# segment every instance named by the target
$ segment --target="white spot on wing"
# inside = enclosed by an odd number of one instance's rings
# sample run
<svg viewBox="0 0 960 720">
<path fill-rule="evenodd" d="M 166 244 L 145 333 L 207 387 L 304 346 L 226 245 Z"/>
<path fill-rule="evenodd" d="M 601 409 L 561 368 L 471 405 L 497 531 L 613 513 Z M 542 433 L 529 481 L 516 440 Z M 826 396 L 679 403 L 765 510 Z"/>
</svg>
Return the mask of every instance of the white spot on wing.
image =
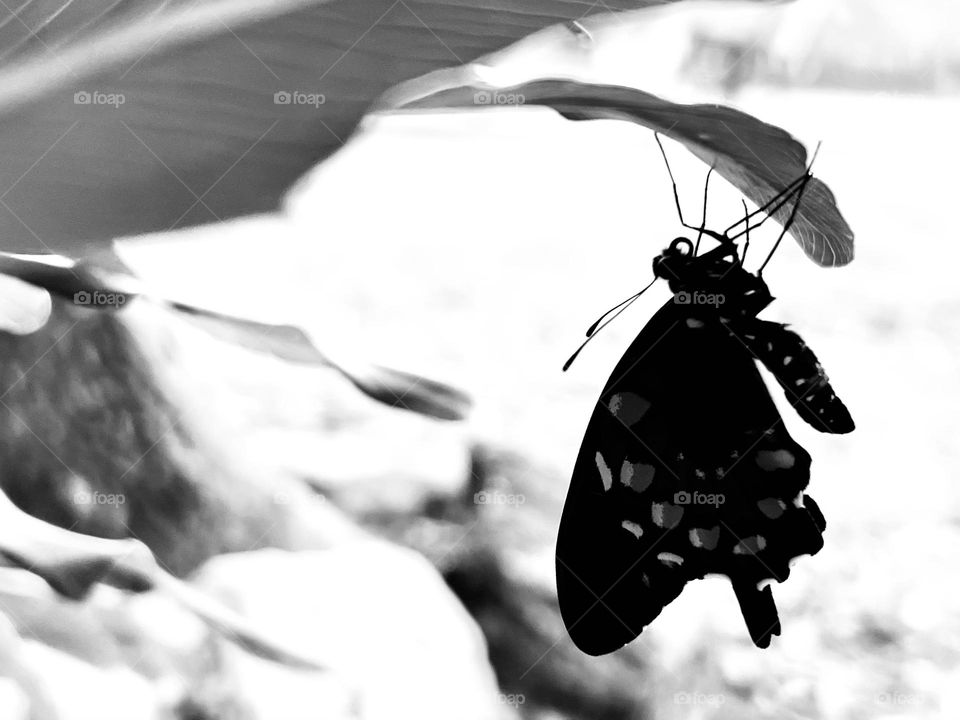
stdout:
<svg viewBox="0 0 960 720">
<path fill-rule="evenodd" d="M 669 529 L 675 527 L 680 521 L 685 510 L 681 507 L 664 502 L 666 503 L 655 503 L 651 504 L 651 513 L 653 522 L 659 527 Z"/>
<path fill-rule="evenodd" d="M 782 515 L 786 508 L 786 504 L 778 498 L 770 497 L 757 502 L 758 509 L 768 518 L 773 519 L 777 519 Z"/>
<path fill-rule="evenodd" d="M 629 427 L 638 422 L 650 408 L 651 404 L 648 400 L 634 393 L 628 392 L 614 393 L 609 399 L 607 405 L 610 412 L 623 423 Z"/>
<path fill-rule="evenodd" d="M 682 565 L 683 561 L 683 558 L 675 553 L 663 552 L 664 553 L 659 553 L 657 557 L 660 562 L 664 564 L 676 567 Z"/>
<path fill-rule="evenodd" d="M 769 471 L 773 470 L 788 469 L 794 466 L 796 460 L 793 454 L 789 450 L 782 449 L 770 451 L 766 450 L 758 452 L 755 459 L 757 464 L 761 469 Z"/>
<path fill-rule="evenodd" d="M 753 554 L 760 552 L 766 547 L 766 541 L 763 536 L 757 535 L 742 539 L 733 549 L 733 553 L 738 555 Z"/>
<path fill-rule="evenodd" d="M 629 532 L 639 539 L 643 533 L 641 526 L 638 524 L 629 520 L 623 520 L 621 527 Z"/>
<path fill-rule="evenodd" d="M 793 360 L 792 356 L 788 356 L 790 355 L 784 357 L 783 361 L 783 365 L 785 366 L 789 365 L 792 361 Z"/>
<path fill-rule="evenodd" d="M 632 463 L 625 459 L 620 472 L 620 483 L 638 493 L 645 491 L 651 484 L 655 473 L 655 469 L 652 465 L 641 463 Z"/>
<path fill-rule="evenodd" d="M 703 322 L 697 319 L 693 318 L 689 318 L 686 320 L 686 324 L 689 328 L 696 329 L 701 328 L 704 326 Z"/>
<path fill-rule="evenodd" d="M 714 549 L 717 545 L 719 538 L 719 527 L 716 526 L 709 530 L 702 528 L 694 528 L 689 531 L 689 538 L 690 542 L 694 547 L 709 550 Z"/>
<path fill-rule="evenodd" d="M 611 470 L 603 458 L 602 453 L 598 451 L 595 456 L 596 465 L 600 474 L 605 492 L 611 489 L 613 482 L 613 478 Z"/>
</svg>

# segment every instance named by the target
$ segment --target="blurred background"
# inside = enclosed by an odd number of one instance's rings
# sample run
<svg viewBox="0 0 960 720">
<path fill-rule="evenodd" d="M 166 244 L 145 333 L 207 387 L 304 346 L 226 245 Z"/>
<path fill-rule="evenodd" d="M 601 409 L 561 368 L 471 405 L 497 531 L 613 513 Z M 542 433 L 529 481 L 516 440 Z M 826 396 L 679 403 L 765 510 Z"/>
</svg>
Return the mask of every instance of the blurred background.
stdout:
<svg viewBox="0 0 960 720">
<path fill-rule="evenodd" d="M 799 421 L 776 387 L 772 393 L 791 433 L 814 457 L 809 491 L 828 518 L 825 549 L 797 563 L 787 583 L 774 587 L 784 631 L 764 652 L 753 647 L 725 578 L 692 583 L 631 646 L 603 659 L 581 655 L 567 638 L 555 606 L 552 556 L 563 498 L 587 420 L 612 367 L 669 291 L 656 286 L 594 341 L 568 373 L 559 370 L 596 316 L 650 281 L 650 260 L 680 232 L 668 177 L 651 132 L 628 122 L 568 122 L 547 109 L 506 107 L 467 112 L 372 114 L 352 141 L 298 182 L 280 213 L 119 240 L 121 260 L 166 297 L 265 322 L 297 325 L 333 356 L 363 358 L 445 381 L 470 392 L 476 406 L 467 421 L 448 423 L 377 405 L 331 371 L 284 362 L 219 341 L 162 308 L 139 302 L 114 315 L 93 313 L 56 300 L 48 326 L 31 336 L 0 335 L 4 489 L 23 509 L 63 527 L 106 537 L 141 538 L 167 570 L 254 621 L 272 638 L 320 657 L 329 671 L 303 671 L 256 658 L 219 638 L 161 592 L 132 594 L 103 587 L 81 603 L 64 600 L 19 570 L 3 570 L 0 591 L 0 711 L 9 718 L 625 718 L 955 718 L 960 712 L 960 617 L 951 570 L 960 558 L 960 504 L 953 489 L 960 467 L 957 250 L 953 214 L 960 114 L 960 10 L 953 3 L 801 0 L 793 3 L 698 2 L 584 19 L 576 32 L 548 30 L 482 62 L 481 72 L 503 84 L 546 75 L 637 87 L 675 101 L 727 103 L 789 131 L 810 149 L 822 141 L 814 172 L 829 184 L 856 236 L 856 260 L 845 268 L 819 268 L 785 240 L 764 275 L 777 299 L 763 317 L 792 325 L 815 350 L 858 425 L 852 436 L 821 436 Z M 698 218 L 706 168 L 677 143 L 665 142 L 686 216 Z M 738 191 L 714 177 L 707 226 L 723 229 L 742 213 Z M 758 263 L 779 234 L 771 222 L 750 241 Z"/>
</svg>

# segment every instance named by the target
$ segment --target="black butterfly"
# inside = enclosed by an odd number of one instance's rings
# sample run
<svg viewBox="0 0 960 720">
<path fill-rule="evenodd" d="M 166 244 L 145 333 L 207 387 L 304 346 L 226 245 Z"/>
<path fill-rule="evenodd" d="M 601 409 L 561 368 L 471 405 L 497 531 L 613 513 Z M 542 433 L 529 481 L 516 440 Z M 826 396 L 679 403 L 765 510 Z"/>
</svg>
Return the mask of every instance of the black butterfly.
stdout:
<svg viewBox="0 0 960 720">
<path fill-rule="evenodd" d="M 678 237 L 653 261 L 654 279 L 665 279 L 675 295 L 650 320 L 620 360 L 602 392 L 585 433 L 563 511 L 555 556 L 560 611 L 570 636 L 581 650 L 594 656 L 609 653 L 632 641 L 690 581 L 715 572 L 730 578 L 752 640 L 759 647 L 766 647 L 781 628 L 769 582 L 786 580 L 791 558 L 820 551 L 825 520 L 814 500 L 804 493 L 809 477 L 811 457 L 789 434 L 755 365 L 759 359 L 776 378 L 801 417 L 820 432 L 849 433 L 855 426 L 845 406 L 835 395 L 818 360 L 799 336 L 782 325 L 756 318 L 773 299 L 762 276 L 745 270 L 735 240 L 750 230 L 750 219 L 763 211 L 768 217 L 795 195 L 794 208 L 782 232 L 788 231 L 811 173 L 807 173 L 746 219 L 747 230 L 732 236 L 686 225 L 700 232 L 697 243 Z M 701 235 L 716 238 L 720 246 L 697 256 Z"/>
</svg>

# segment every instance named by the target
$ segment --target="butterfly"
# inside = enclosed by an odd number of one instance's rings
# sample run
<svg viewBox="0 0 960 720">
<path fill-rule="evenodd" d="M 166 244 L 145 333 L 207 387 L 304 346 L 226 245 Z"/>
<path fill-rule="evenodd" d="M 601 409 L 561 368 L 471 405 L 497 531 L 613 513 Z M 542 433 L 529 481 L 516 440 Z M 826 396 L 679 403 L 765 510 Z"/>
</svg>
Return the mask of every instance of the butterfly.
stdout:
<svg viewBox="0 0 960 720">
<path fill-rule="evenodd" d="M 765 213 L 754 228 L 794 197 L 794 205 L 774 250 L 792 223 L 810 175 L 808 171 L 762 207 L 745 215 L 746 230 L 730 235 L 738 223 L 721 233 L 685 224 L 670 173 L 682 225 L 699 232 L 696 243 L 679 236 L 653 262 L 654 280 L 666 280 L 673 294 L 639 333 L 611 374 L 593 411 L 575 464 L 559 528 L 555 559 L 559 608 L 568 633 L 579 649 L 591 655 L 607 654 L 634 640 L 690 582 L 712 573 L 729 577 L 751 639 L 761 649 L 782 629 L 770 584 L 788 578 L 791 559 L 820 551 L 826 522 L 815 501 L 805 492 L 810 476 L 811 456 L 790 435 L 758 371 L 758 361 L 771 372 L 802 419 L 822 433 L 850 433 L 855 425 L 812 350 L 787 326 L 756 317 L 774 300 L 762 276 L 763 266 L 754 274 L 743 267 L 753 217 Z M 716 239 L 719 246 L 698 255 L 702 235 Z M 643 290 L 601 316 L 623 311 Z M 735 240 L 745 233 L 743 257 Z M 601 326 L 599 319 L 588 332 L 588 341 Z"/>
</svg>

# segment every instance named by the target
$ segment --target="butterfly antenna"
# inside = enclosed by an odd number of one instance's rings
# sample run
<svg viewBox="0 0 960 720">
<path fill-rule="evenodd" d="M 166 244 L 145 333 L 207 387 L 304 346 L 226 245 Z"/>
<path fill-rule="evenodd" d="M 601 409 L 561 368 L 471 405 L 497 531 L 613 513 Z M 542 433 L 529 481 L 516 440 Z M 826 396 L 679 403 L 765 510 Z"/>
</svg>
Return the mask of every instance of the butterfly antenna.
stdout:
<svg viewBox="0 0 960 720">
<path fill-rule="evenodd" d="M 656 280 L 656 278 L 640 291 L 614 306 L 604 313 L 590 326 L 586 332 L 588 338 L 596 332 L 601 322 L 609 315 L 623 306 L 631 303 L 638 298 L 648 289 L 653 285 Z"/>
<path fill-rule="evenodd" d="M 706 177 L 704 189 L 702 221 L 699 230 L 693 254 L 694 256 L 698 255 L 700 243 L 706 227 L 707 203 L 710 178 L 714 170 L 714 166 L 711 166 L 708 171 Z"/>
<path fill-rule="evenodd" d="M 745 262 L 750 243 L 749 233 L 750 228 L 749 226 L 749 222 L 747 222 L 745 233 L 746 237 L 742 257 L 740 261 L 742 266 Z M 747 205 L 745 200 L 741 199 L 741 201 L 745 213 L 745 217 L 749 215 Z"/>
<path fill-rule="evenodd" d="M 563 372 L 567 371 L 579 354 L 595 335 L 614 320 L 655 283 L 657 278 L 655 277 L 651 282 L 640 291 L 616 305 L 599 317 L 588 329 L 586 333 L 587 338 L 570 357 L 563 366 Z"/>
<path fill-rule="evenodd" d="M 812 176 L 811 172 L 812 168 L 820 149 L 821 143 L 818 142 L 812 157 L 808 165 L 802 181 L 797 192 L 797 196 L 787 221 L 783 226 L 780 234 L 767 257 L 757 271 L 757 275 L 761 276 L 764 269 L 771 259 L 786 234 L 793 223 L 799 210 L 801 203 L 803 194 Z"/>
</svg>

